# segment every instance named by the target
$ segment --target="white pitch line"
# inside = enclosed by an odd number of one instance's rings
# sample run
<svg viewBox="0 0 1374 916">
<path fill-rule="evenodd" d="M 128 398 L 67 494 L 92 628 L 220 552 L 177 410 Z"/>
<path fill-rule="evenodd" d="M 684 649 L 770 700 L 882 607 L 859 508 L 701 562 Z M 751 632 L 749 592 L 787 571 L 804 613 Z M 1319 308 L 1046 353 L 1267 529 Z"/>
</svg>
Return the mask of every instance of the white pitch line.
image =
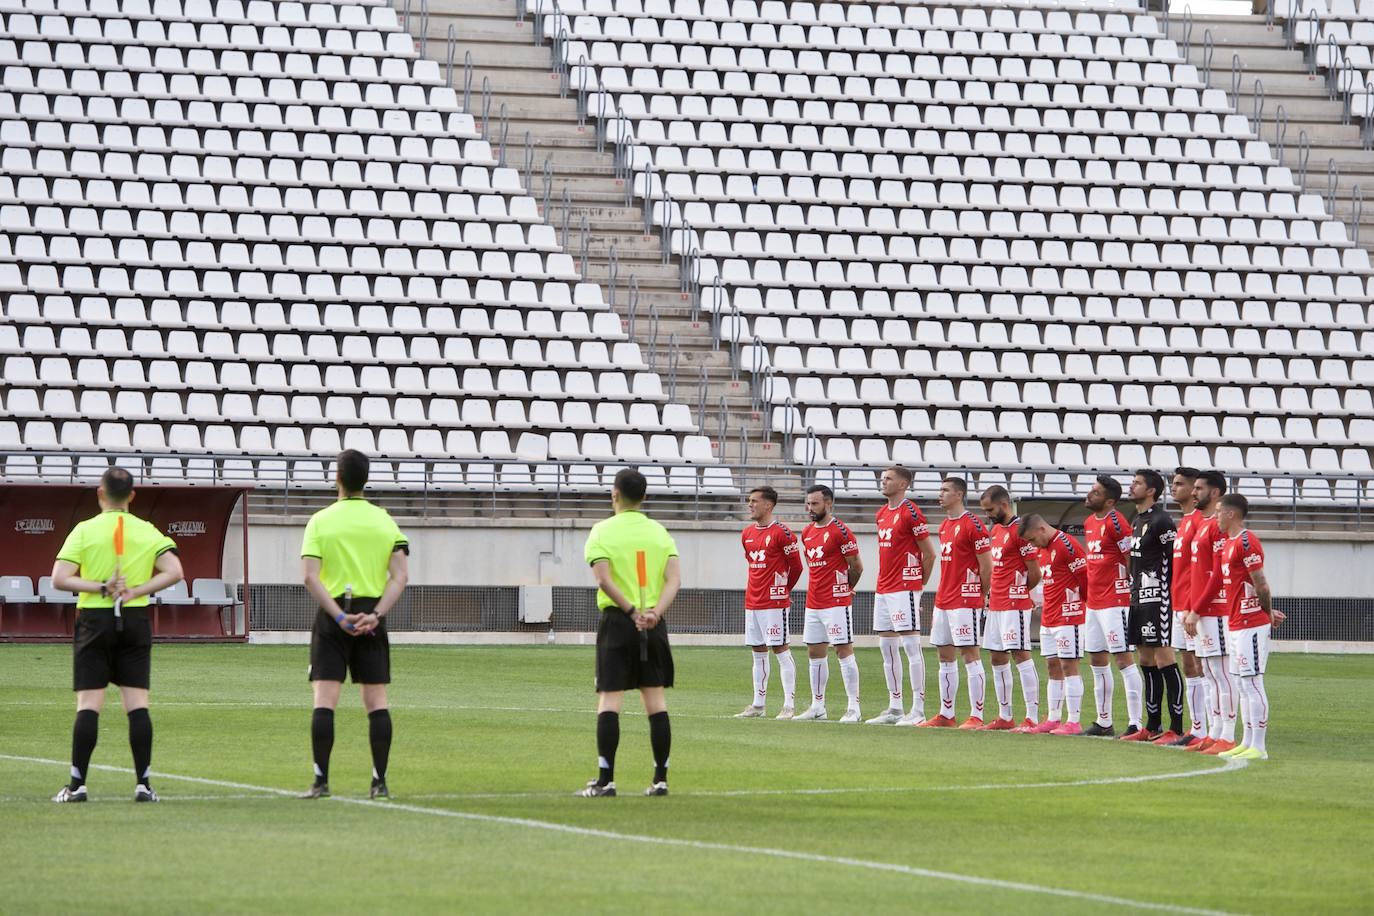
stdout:
<svg viewBox="0 0 1374 916">
<path fill-rule="evenodd" d="M 761 856 L 912 876 L 1001 890 L 1031 893 L 1127 908 L 1202 916 L 1229 916 L 1226 912 L 1151 901 L 1137 900 L 1096 893 L 926 869 L 906 865 L 799 851 L 621 832 L 524 818 L 467 812 L 399 803 L 338 796 L 331 800 L 347 805 L 468 821 L 498 824 L 581 837 L 709 851 Z M 192 776 L 156 773 L 157 778 L 289 797 L 296 794 L 288 790 Z M 0 760 L 65 767 L 70 766 L 67 762 L 52 759 L 0 754 Z M 123 768 L 105 765 L 91 765 L 97 769 L 127 773 Z"/>
<path fill-rule="evenodd" d="M 929 786 L 834 787 L 782 789 L 712 790 L 673 792 L 673 796 L 684 797 L 824 796 L 828 795 L 869 794 L 942 793 L 948 792 L 1068 788 L 1088 786 L 1137 783 L 1202 777 L 1223 774 L 1245 768 L 1249 762 L 1245 760 L 1226 759 L 1221 766 L 1181 772 L 1062 781 Z M 559 798 L 567 793 L 545 792 L 475 792 L 471 793 L 441 793 L 407 794 L 406 798 L 426 800 L 461 800 L 539 798 Z"/>
</svg>

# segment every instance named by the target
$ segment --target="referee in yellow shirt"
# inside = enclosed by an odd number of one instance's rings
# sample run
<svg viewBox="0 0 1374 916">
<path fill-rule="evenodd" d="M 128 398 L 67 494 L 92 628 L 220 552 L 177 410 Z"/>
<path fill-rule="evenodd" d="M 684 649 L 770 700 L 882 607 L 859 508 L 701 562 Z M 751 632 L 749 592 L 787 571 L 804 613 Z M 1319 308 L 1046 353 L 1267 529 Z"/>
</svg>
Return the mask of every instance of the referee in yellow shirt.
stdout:
<svg viewBox="0 0 1374 916">
<path fill-rule="evenodd" d="M 136 781 L 135 802 L 159 801 L 149 782 L 153 731 L 148 709 L 152 634 L 147 612 L 148 596 L 180 581 L 184 576 L 175 543 L 150 523 L 128 512 L 134 495 L 132 476 L 125 470 L 113 466 L 104 473 L 96 493 L 101 513 L 74 526 L 60 550 L 51 573 L 54 588 L 79 593 L 73 643 L 73 688 L 77 696 L 77 710 L 73 732 L 70 782 L 52 800 L 59 803 L 87 802 L 86 774 L 98 737 L 98 725 L 108 683 L 118 684 L 127 717 Z"/>
<path fill-rule="evenodd" d="M 304 584 L 320 608 L 313 626 L 310 653 L 314 705 L 311 729 L 315 779 L 303 799 L 329 797 L 329 762 L 334 739 L 334 714 L 347 673 L 359 685 L 368 718 L 373 767 L 370 798 L 389 798 L 386 776 L 392 733 L 386 686 L 390 681 L 389 644 L 384 620 L 407 584 L 409 543 L 389 514 L 362 497 L 369 473 L 369 458 L 357 450 L 347 449 L 337 458 L 337 501 L 314 514 L 306 525 L 301 552 Z"/>
<path fill-rule="evenodd" d="M 584 553 L 598 584 L 597 600 L 602 613 L 597 635 L 596 688 L 598 695 L 597 739 L 599 774 L 578 793 L 582 797 L 615 797 L 614 763 L 619 741 L 619 716 L 625 690 L 639 690 L 649 722 L 651 744 L 655 765 L 653 780 L 645 795 L 668 795 L 667 773 L 672 739 L 664 689 L 673 686 L 674 670 L 665 616 L 680 587 L 680 564 L 676 544 L 663 526 L 639 510 L 648 486 L 643 473 L 625 468 L 616 475 L 612 495 L 613 516 L 596 524 L 590 533 Z"/>
</svg>

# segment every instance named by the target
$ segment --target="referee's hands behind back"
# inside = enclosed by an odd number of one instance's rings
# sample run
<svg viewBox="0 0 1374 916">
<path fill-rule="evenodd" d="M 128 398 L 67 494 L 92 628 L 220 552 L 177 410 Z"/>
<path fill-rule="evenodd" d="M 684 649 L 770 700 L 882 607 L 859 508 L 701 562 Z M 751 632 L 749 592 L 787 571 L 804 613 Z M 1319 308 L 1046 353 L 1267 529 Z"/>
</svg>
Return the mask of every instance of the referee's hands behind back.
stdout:
<svg viewBox="0 0 1374 916">
<path fill-rule="evenodd" d="M 652 629 L 657 626 L 661 619 L 655 607 L 636 612 L 633 618 L 637 629 L 640 631 L 646 631 Z"/>
<path fill-rule="evenodd" d="M 361 613 L 353 616 L 355 617 L 353 635 L 368 635 L 377 629 L 380 622 L 380 616 L 375 613 Z"/>
</svg>

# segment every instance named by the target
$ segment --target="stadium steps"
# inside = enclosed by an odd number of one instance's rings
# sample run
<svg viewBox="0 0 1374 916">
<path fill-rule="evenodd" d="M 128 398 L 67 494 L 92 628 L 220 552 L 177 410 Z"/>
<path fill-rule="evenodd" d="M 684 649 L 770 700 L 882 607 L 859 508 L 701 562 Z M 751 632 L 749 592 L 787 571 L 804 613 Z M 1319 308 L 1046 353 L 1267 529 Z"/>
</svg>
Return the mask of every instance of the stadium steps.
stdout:
<svg viewBox="0 0 1374 916">
<path fill-rule="evenodd" d="M 1202 71 L 1205 66 L 1205 35 L 1210 32 L 1213 45 L 1210 86 L 1230 92 L 1232 84 L 1232 57 L 1237 54 L 1242 68 L 1237 111 L 1253 120 L 1257 97 L 1262 93 L 1261 136 L 1278 155 L 1279 109 L 1281 105 L 1287 118 L 1281 159 L 1300 181 L 1300 137 L 1305 130 L 1310 143 L 1305 187 L 1308 193 L 1327 195 L 1329 163 L 1334 160 L 1340 178 L 1334 197 L 1334 215 L 1345 222 L 1352 235 L 1355 212 L 1355 186 L 1361 186 L 1372 201 L 1363 211 L 1359 236 L 1361 246 L 1374 252 L 1374 152 L 1363 149 L 1358 123 L 1346 123 L 1343 102 L 1333 98 L 1323 73 L 1312 74 L 1302 49 L 1288 49 L 1281 20 L 1270 27 L 1263 16 L 1193 16 L 1189 60 Z M 1184 18 L 1174 15 L 1168 33 L 1183 45 Z"/>
<path fill-rule="evenodd" d="M 780 439 L 763 435 L 763 415 L 753 409 L 747 373 L 732 370 L 729 342 L 716 346 L 708 313 L 698 312 L 694 319 L 690 294 L 683 292 L 680 258 L 662 259 L 662 238 L 655 229 L 646 235 L 642 200 L 626 205 L 624 182 L 617 177 L 610 145 L 598 152 L 592 118 L 579 125 L 575 89 L 563 96 L 548 44 L 532 42 L 532 17 L 518 22 L 513 0 L 430 0 L 426 52 L 447 75 L 450 24 L 454 30 L 452 84 L 460 94 L 470 86 L 470 108 L 486 138 L 498 148 L 504 130 L 507 166 L 516 167 L 567 251 L 580 261 L 583 250 L 582 219 L 586 217 L 586 277 L 601 285 L 624 321 L 629 322 L 629 278 L 639 281 L 634 335 L 671 390 L 676 367 L 676 399 L 689 404 L 720 459 L 728 462 L 769 463 L 783 459 Z M 612 291 L 611 248 L 618 262 Z M 486 102 L 481 88 L 489 80 L 491 100 Z M 417 16 L 410 23 L 413 35 L 422 27 Z M 463 63 L 471 55 L 470 77 Z M 506 121 L 500 119 L 501 105 L 506 105 Z"/>
</svg>

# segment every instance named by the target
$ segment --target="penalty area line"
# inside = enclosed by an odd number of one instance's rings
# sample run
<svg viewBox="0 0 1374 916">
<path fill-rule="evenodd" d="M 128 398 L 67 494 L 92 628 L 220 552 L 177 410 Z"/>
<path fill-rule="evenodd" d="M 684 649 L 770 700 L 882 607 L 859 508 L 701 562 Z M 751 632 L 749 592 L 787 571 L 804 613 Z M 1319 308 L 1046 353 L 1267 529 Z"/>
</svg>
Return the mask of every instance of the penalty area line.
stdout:
<svg viewBox="0 0 1374 916">
<path fill-rule="evenodd" d="M 928 869 L 908 865 L 801 851 L 623 832 L 526 818 L 470 812 L 393 802 L 336 796 L 331 801 L 351 806 L 490 824 L 497 824 L 577 837 L 715 852 L 748 855 L 903 875 L 999 890 L 1012 891 L 1097 903 L 1122 908 L 1204 916 L 1230 916 L 1226 912 L 1154 901 L 1138 900 L 1091 892 Z M 294 796 L 294 792 L 279 788 L 168 773 L 154 773 L 161 779 L 285 797 Z M 69 762 L 46 758 L 0 754 L 0 760 L 68 768 Z M 94 764 L 92 768 L 104 771 L 129 772 L 126 768 Z"/>
</svg>

